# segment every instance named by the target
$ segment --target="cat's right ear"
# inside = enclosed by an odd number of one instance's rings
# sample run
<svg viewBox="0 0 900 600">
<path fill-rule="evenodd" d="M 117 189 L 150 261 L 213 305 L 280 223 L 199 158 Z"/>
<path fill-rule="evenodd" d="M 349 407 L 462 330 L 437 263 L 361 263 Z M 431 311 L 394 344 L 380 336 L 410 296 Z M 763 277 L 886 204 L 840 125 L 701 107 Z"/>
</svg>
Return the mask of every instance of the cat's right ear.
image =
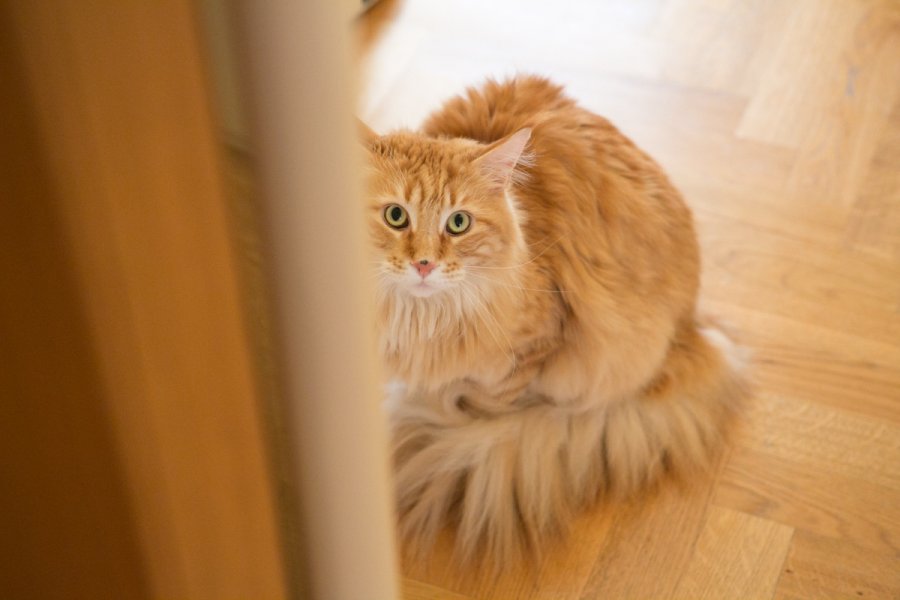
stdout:
<svg viewBox="0 0 900 600">
<path fill-rule="evenodd" d="M 483 171 L 497 184 L 503 187 L 507 186 L 512 178 L 516 167 L 522 161 L 526 146 L 531 137 L 532 132 L 531 128 L 524 128 L 488 146 L 485 152 L 475 162 L 480 165 Z M 527 155 L 524 160 L 528 160 Z"/>
<path fill-rule="evenodd" d="M 372 146 L 379 136 L 359 118 L 356 119 L 357 138 L 361 144 L 368 148 Z"/>
</svg>

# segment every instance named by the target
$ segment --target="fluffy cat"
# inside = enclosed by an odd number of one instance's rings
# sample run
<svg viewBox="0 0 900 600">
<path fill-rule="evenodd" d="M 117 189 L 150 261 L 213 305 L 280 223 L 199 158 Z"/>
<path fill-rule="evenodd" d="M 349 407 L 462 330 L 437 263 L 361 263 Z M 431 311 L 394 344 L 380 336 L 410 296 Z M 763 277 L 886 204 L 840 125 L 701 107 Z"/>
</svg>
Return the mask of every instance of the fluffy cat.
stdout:
<svg viewBox="0 0 900 600">
<path fill-rule="evenodd" d="M 658 165 L 604 119 L 580 107 L 542 77 L 520 77 L 501 83 L 492 81 L 448 102 L 425 122 L 421 132 L 401 131 L 380 137 L 368 131 L 367 209 L 376 270 L 380 352 L 393 383 L 388 403 L 392 428 L 398 510 L 403 536 L 424 548 L 445 525 L 455 525 L 457 550 L 463 559 L 485 554 L 500 564 L 526 551 L 538 552 L 547 536 L 563 531 L 570 516 L 603 496 L 630 496 L 664 475 L 706 467 L 743 392 L 734 351 L 722 333 L 698 324 L 696 301 L 699 279 L 699 254 L 691 213 Z"/>
</svg>

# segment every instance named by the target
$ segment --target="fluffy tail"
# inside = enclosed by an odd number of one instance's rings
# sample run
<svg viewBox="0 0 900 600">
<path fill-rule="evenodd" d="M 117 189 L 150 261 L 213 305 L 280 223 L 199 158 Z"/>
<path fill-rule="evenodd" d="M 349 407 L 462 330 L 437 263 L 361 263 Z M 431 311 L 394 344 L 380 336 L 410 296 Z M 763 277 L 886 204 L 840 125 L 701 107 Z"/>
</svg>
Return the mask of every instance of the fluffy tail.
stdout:
<svg viewBox="0 0 900 600">
<path fill-rule="evenodd" d="M 524 554 L 537 555 L 545 538 L 564 531 L 571 514 L 594 503 L 600 496 L 627 497 L 656 482 L 662 476 L 706 469 L 721 444 L 726 423 L 744 394 L 733 346 L 719 331 L 690 328 L 676 338 L 664 365 L 654 382 L 630 400 L 613 403 L 597 402 L 593 408 L 579 412 L 544 401 L 509 412 L 494 414 L 472 414 L 453 403 L 410 398 L 395 404 L 392 412 L 397 495 L 401 534 L 417 548 L 428 549 L 443 526 L 455 525 L 457 554 L 463 562 L 482 556 L 500 566 Z"/>
</svg>

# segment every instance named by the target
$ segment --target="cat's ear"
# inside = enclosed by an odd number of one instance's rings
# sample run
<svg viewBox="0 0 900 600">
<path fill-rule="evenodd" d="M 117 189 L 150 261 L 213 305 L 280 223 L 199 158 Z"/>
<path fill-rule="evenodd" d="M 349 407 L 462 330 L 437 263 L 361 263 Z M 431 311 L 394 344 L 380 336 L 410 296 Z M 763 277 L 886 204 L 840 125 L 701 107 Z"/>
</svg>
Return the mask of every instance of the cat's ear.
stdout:
<svg viewBox="0 0 900 600">
<path fill-rule="evenodd" d="M 356 118 L 356 122 L 357 138 L 361 144 L 362 144 L 366 147 L 370 147 L 376 141 L 379 136 L 360 119 Z"/>
<path fill-rule="evenodd" d="M 483 171 L 495 182 L 504 187 L 508 184 L 514 172 L 516 166 L 522 161 L 525 148 L 531 136 L 531 128 L 524 128 L 490 145 L 476 161 Z"/>
</svg>

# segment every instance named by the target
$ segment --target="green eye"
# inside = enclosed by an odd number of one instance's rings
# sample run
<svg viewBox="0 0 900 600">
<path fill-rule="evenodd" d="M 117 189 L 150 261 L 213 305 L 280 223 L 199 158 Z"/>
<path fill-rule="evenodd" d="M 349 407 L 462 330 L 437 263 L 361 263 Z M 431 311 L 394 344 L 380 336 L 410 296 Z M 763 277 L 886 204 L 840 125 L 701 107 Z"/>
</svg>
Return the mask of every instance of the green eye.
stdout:
<svg viewBox="0 0 900 600">
<path fill-rule="evenodd" d="M 463 211 L 458 211 L 451 214 L 447 221 L 446 228 L 451 235 L 459 235 L 464 233 L 471 227 L 471 216 L 467 213 Z"/>
<path fill-rule="evenodd" d="M 386 207 L 384 211 L 384 219 L 389 226 L 396 229 L 403 229 L 408 226 L 409 221 L 408 214 L 404 208 L 396 204 L 391 204 Z"/>
</svg>

